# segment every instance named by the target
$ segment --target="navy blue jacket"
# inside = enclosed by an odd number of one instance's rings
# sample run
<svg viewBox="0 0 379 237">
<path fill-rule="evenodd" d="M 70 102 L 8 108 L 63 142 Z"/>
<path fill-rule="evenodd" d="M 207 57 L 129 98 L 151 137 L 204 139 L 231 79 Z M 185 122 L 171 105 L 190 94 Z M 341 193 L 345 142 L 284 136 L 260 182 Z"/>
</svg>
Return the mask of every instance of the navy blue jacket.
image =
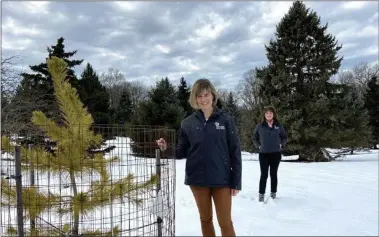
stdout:
<svg viewBox="0 0 379 237">
<path fill-rule="evenodd" d="M 194 113 L 183 120 L 181 124 L 179 140 L 176 149 L 176 159 L 186 158 L 185 179 L 185 185 L 191 185 L 213 187 L 229 187 L 233 189 L 241 190 L 241 183 L 242 167 L 240 143 L 233 118 L 225 112 L 216 109 L 206 122 L 203 112 L 199 110 Z"/>
<path fill-rule="evenodd" d="M 264 153 L 281 152 L 283 147 L 286 145 L 287 139 L 287 135 L 282 125 L 276 122 L 274 122 L 271 128 L 269 126 L 267 122 L 263 122 L 263 123 L 258 124 L 254 130 L 252 141 L 256 148 L 258 148 L 260 153 Z"/>
</svg>

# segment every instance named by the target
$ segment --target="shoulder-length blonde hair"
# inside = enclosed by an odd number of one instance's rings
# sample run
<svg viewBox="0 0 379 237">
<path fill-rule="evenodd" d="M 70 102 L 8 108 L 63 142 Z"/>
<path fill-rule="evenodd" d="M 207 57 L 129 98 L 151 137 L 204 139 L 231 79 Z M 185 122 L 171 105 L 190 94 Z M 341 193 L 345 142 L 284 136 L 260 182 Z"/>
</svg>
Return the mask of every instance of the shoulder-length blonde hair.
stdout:
<svg viewBox="0 0 379 237">
<path fill-rule="evenodd" d="M 196 100 L 197 96 L 204 90 L 210 92 L 214 96 L 212 104 L 215 108 L 217 103 L 218 97 L 218 95 L 216 90 L 212 83 L 207 79 L 198 79 L 194 84 L 192 88 L 190 93 L 189 102 L 192 108 L 197 109 L 199 109 L 199 107 Z"/>
</svg>

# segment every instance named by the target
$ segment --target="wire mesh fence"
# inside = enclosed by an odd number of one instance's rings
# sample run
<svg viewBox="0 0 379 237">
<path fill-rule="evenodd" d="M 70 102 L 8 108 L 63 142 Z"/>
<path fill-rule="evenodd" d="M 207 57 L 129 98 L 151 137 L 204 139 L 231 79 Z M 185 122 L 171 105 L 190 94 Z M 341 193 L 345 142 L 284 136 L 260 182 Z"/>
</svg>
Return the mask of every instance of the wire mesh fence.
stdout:
<svg viewBox="0 0 379 237">
<path fill-rule="evenodd" d="M 1 222 L 0 235 L 5 236 L 175 236 L 175 159 L 171 159 L 171 153 L 162 157 L 155 141 L 162 136 L 171 148 L 175 146 L 175 131 L 164 127 L 92 125 L 91 129 L 94 133 L 88 132 L 88 126 L 79 125 L 71 128 L 54 131 L 49 131 L 50 137 L 37 137 L 30 134 L 10 134 L 2 136 L 1 175 Z"/>
</svg>

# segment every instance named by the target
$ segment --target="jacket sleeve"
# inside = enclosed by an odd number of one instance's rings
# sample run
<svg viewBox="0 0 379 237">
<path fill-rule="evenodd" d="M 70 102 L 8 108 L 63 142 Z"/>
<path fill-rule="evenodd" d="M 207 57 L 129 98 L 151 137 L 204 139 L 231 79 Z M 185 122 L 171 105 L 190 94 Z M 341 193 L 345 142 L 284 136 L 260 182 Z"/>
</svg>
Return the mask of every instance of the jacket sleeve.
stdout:
<svg viewBox="0 0 379 237">
<path fill-rule="evenodd" d="M 240 141 L 234 120 L 231 116 L 229 116 L 228 123 L 227 133 L 228 139 L 228 143 L 229 153 L 231 161 L 231 169 L 232 167 L 231 176 L 231 187 L 232 189 L 241 190 L 242 188 L 242 161 L 241 156 Z"/>
<path fill-rule="evenodd" d="M 189 146 L 189 143 L 187 135 L 184 128 L 183 129 L 183 125 L 182 124 L 179 132 L 179 136 L 178 143 L 175 148 L 175 158 L 178 159 L 187 158 Z"/>
<path fill-rule="evenodd" d="M 284 128 L 282 127 L 284 126 L 280 126 L 280 135 L 279 133 L 281 140 L 281 144 L 283 148 L 286 144 L 287 142 L 287 134 Z"/>
<path fill-rule="evenodd" d="M 258 150 L 261 144 L 260 143 L 259 130 L 259 126 L 258 124 L 254 130 L 252 138 L 252 141 L 254 145 Z"/>
</svg>

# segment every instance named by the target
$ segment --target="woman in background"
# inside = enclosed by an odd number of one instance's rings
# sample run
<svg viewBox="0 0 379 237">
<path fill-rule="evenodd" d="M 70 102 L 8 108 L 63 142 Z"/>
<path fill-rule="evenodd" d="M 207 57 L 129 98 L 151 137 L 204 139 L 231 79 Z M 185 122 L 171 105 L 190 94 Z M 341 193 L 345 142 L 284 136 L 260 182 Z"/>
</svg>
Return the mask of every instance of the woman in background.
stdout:
<svg viewBox="0 0 379 237">
<path fill-rule="evenodd" d="M 263 119 L 262 123 L 258 124 L 254 131 L 252 140 L 255 147 L 259 149 L 259 159 L 261 174 L 259 184 L 259 201 L 263 203 L 264 199 L 269 170 L 270 168 L 271 192 L 271 198 L 275 199 L 276 197 L 278 181 L 277 175 L 279 166 L 281 159 L 282 154 L 282 150 L 285 145 L 287 141 L 287 135 L 282 125 L 279 123 L 275 109 L 271 105 L 264 108 L 263 114 Z"/>
</svg>

